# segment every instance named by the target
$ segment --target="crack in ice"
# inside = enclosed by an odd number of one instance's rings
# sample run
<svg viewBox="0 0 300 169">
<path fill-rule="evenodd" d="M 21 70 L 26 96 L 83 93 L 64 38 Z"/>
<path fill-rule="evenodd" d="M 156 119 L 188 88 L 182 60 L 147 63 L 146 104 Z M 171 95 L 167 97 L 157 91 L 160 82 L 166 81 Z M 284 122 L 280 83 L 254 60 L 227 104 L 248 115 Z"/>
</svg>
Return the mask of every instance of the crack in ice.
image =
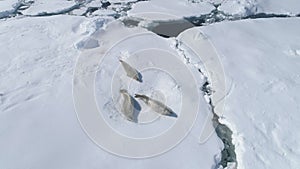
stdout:
<svg viewBox="0 0 300 169">
<path fill-rule="evenodd" d="M 235 166 L 235 168 L 237 167 L 237 163 L 235 150 L 235 146 L 232 141 L 232 135 L 233 133 L 231 129 L 227 126 L 219 121 L 220 118 L 215 111 L 215 107 L 212 101 L 212 100 L 211 96 L 214 91 L 210 85 L 209 79 L 208 77 L 200 67 L 191 63 L 190 59 L 187 55 L 184 49 L 179 46 L 181 46 L 181 42 L 177 39 L 176 40 L 175 49 L 176 49 L 178 53 L 182 56 L 185 61 L 186 64 L 190 64 L 196 68 L 203 78 L 201 79 L 204 79 L 204 83 L 203 83 L 201 88 L 200 88 L 203 93 L 205 98 L 209 99 L 205 99 L 209 105 L 212 115 L 213 113 L 213 118 L 211 119 L 213 123 L 213 126 L 217 135 L 221 140 L 223 143 L 224 147 L 222 151 L 221 152 L 221 159 L 219 163 L 215 166 L 216 169 L 220 167 L 221 166 L 224 168 L 228 166 L 229 164 Z"/>
</svg>

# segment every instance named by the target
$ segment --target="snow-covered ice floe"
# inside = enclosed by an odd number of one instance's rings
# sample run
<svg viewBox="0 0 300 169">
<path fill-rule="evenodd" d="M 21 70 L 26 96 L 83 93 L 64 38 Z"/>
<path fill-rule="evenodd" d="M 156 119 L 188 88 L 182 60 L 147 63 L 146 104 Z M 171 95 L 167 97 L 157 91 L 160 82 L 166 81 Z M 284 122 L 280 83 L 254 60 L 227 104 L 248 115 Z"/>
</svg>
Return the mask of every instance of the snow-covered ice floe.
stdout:
<svg viewBox="0 0 300 169">
<path fill-rule="evenodd" d="M 218 53 L 223 66 L 226 80 L 227 91 L 227 95 L 225 99 L 225 106 L 221 121 L 233 130 L 233 140 L 236 147 L 239 168 L 295 168 L 299 167 L 300 147 L 299 143 L 300 135 L 297 130 L 300 126 L 300 106 L 299 108 L 300 98 L 299 94 L 300 88 L 300 38 L 299 33 L 300 19 L 295 18 L 293 19 L 270 19 L 248 20 L 226 23 L 217 24 L 210 26 L 192 29 L 199 30 L 209 38 L 214 45 Z"/>
<path fill-rule="evenodd" d="M 152 111 L 143 103 L 139 103 L 142 110 L 136 122 L 127 121 L 120 112 L 120 89 L 127 87 L 130 95 L 145 94 L 163 102 L 178 114 L 178 120 L 185 113 L 180 110 L 180 102 L 183 97 L 179 82 L 167 72 L 151 68 L 143 70 L 142 66 L 151 66 L 161 63 L 168 64 L 168 60 L 156 62 L 141 62 L 140 56 L 151 58 L 164 56 L 175 57 L 169 61 L 184 64 L 195 78 L 199 91 L 207 79 L 197 71 L 198 67 L 207 76 L 212 88 L 212 104 L 222 123 L 226 124 L 233 132 L 233 139 L 239 168 L 295 168 L 299 167 L 300 150 L 298 129 L 300 124 L 299 106 L 300 98 L 298 94 L 300 90 L 300 39 L 299 34 L 300 20 L 295 18 L 249 20 L 222 23 L 199 28 L 192 28 L 183 32 L 176 38 L 165 39 L 140 27 L 128 28 L 118 21 L 110 25 L 111 17 L 124 8 L 129 8 L 128 1 L 116 0 L 112 8 L 95 11 L 91 16 L 99 15 L 103 17 L 88 18 L 81 16 L 49 16 L 63 14 L 67 11 L 74 15 L 82 15 L 90 7 L 101 7 L 100 1 L 87 2 L 84 8 L 76 10 L 79 1 L 57 1 L 36 0 L 20 8 L 23 17 L 0 20 L 0 131 L 0 168 L 155 168 L 215 168 L 220 161 L 223 144 L 214 131 L 207 133 L 209 137 L 203 142 L 199 143 L 199 137 L 205 124 L 212 128 L 212 123 L 206 123 L 207 118 L 212 116 L 208 98 L 202 96 L 193 101 L 199 103 L 199 111 L 193 127 L 186 137 L 173 149 L 155 157 L 135 160 L 114 155 L 102 149 L 91 141 L 78 122 L 74 106 L 72 91 L 73 85 L 81 87 L 92 87 L 76 78 L 72 85 L 76 65 L 94 62 L 101 65 L 93 65 L 79 69 L 80 73 L 87 74 L 94 72 L 95 97 L 102 116 L 111 127 L 123 135 L 138 138 L 156 136 L 175 124 L 176 118 L 160 117 Z M 294 15 L 299 13 L 299 2 L 295 0 L 283 1 L 256 1 L 252 0 L 232 1 L 210 1 L 192 0 L 167 2 L 162 0 L 136 2 L 126 15 L 133 16 L 150 16 L 146 13 L 168 14 L 163 17 L 149 19 L 169 20 L 175 16 L 179 18 L 207 14 L 216 8 L 230 15 L 245 16 L 260 13 L 274 13 Z M 210 64 L 210 60 L 195 60 L 195 52 L 179 45 L 186 40 L 193 45 L 195 50 L 208 54 L 212 48 L 207 48 L 201 45 L 211 42 L 219 56 L 218 65 Z M 142 72 L 143 76 L 143 84 L 129 80 L 119 62 L 121 58 Z M 16 15 L 18 3 L 26 1 L 1 0 L 0 5 L 0 19 Z M 125 37 L 129 33 L 140 33 L 141 35 L 124 41 L 113 48 L 101 61 L 97 60 L 119 37 Z M 226 88 L 215 83 L 221 72 L 225 74 Z M 141 48 L 160 48 L 161 52 L 138 51 Z M 31 15 L 46 15 L 47 17 L 27 17 Z M 234 168 L 236 164 L 230 163 L 227 168 Z M 203 44 L 192 42 L 202 40 Z M 112 140 L 116 145 L 119 140 Z"/>
<path fill-rule="evenodd" d="M 296 0 L 289 0 L 285 1 L 277 0 L 259 0 L 255 3 L 257 3 L 257 13 L 269 13 L 286 14 L 293 15 L 300 14 L 300 1 Z"/>
<path fill-rule="evenodd" d="M 138 160 L 137 165 L 142 168 L 146 166 L 155 166 L 164 165 L 165 167 L 196 168 L 203 165 L 206 168 L 210 168 L 216 165 L 220 159 L 219 154 L 222 148 L 222 143 L 214 132 L 208 140 L 199 145 L 199 136 L 207 117 L 210 113 L 210 109 L 202 95 L 200 88 L 204 82 L 202 78 L 196 76 L 200 73 L 194 67 L 190 67 L 189 71 L 192 75 L 184 77 L 181 70 L 188 66 L 184 62 L 184 58 L 174 49 L 174 40 L 167 40 L 153 33 L 139 27 L 131 28 L 125 27 L 122 22 L 116 22 L 106 26 L 105 30 L 100 30 L 91 37 L 98 40 L 101 45 L 99 48 L 87 49 L 79 57 L 75 72 L 74 87 L 74 100 L 79 119 L 83 127 L 87 133 L 95 143 L 104 149 L 120 156 L 139 158 L 150 156 L 154 158 L 148 159 Z M 178 137 L 169 137 L 176 139 L 171 141 L 172 145 L 167 145 L 168 149 L 164 150 L 166 139 L 159 141 L 153 142 L 153 148 L 150 145 L 141 147 L 140 140 L 150 140 L 159 138 L 167 133 L 175 132 L 174 136 L 179 133 L 179 138 L 186 136 L 181 133 L 181 129 L 189 129 L 190 122 L 180 125 L 177 124 L 176 118 L 168 117 L 160 117 L 140 102 L 141 110 L 137 120 L 128 121 L 122 114 L 119 104 L 120 90 L 124 90 L 125 88 L 132 97 L 136 94 L 145 94 L 163 102 L 174 110 L 178 115 L 178 121 L 182 121 L 184 116 L 195 113 L 193 109 L 199 107 L 198 113 L 193 127 L 187 136 L 177 146 L 170 150 L 173 146 L 174 140 L 176 145 L 180 139 L 177 142 Z M 131 79 L 127 76 L 122 67 L 119 60 L 125 61 L 130 65 L 140 71 L 143 77 L 142 83 Z M 193 84 L 193 76 L 198 84 L 193 87 L 195 93 L 199 93 L 200 97 L 194 98 L 193 94 L 187 95 L 190 91 L 185 87 L 185 83 Z M 124 146 L 121 150 L 115 147 L 122 140 L 124 135 L 130 138 L 123 142 Z M 185 98 L 193 98 L 189 101 L 196 106 L 181 107 L 181 104 L 185 104 Z M 116 133 L 100 129 L 105 127 L 103 123 L 107 123 Z M 124 164 L 131 164 L 131 161 L 124 161 L 120 158 L 115 157 L 113 160 L 117 161 L 121 160 Z M 92 115 L 88 115 L 86 111 L 102 116 L 102 120 Z M 179 158 L 178 153 L 184 150 L 185 156 Z M 109 135 L 111 139 L 103 138 L 103 135 Z M 165 159 L 177 159 L 174 161 L 165 161 Z M 180 130 L 174 131 L 174 126 Z M 183 94 L 181 90 L 189 92 Z M 95 94 L 96 103 L 93 102 Z M 157 154 L 162 154 L 159 156 L 153 156 Z M 172 74 L 175 70 L 176 74 Z M 186 77 L 191 77 L 191 80 Z"/>
<path fill-rule="evenodd" d="M 192 2 L 184 0 L 185 1 L 177 0 L 176 0 L 172 2 L 157 0 L 152 0 L 154 1 L 148 1 L 140 2 L 138 3 L 133 5 L 133 9 L 128 12 L 128 16 L 133 16 L 138 15 L 142 13 L 157 13 L 157 19 L 154 14 L 150 19 L 163 20 L 173 19 L 175 15 L 176 16 L 178 17 L 193 16 L 198 16 L 202 14 L 206 14 L 211 12 L 214 8 L 215 7 L 211 4 L 207 2 L 192 3 Z M 170 15 L 170 17 L 167 17 L 161 18 L 161 13 Z M 149 15 L 143 16 L 148 19 Z M 172 5 L 169 4 L 172 3 Z"/>
<path fill-rule="evenodd" d="M 34 15 L 43 14 L 50 13 L 48 14 L 54 13 L 58 13 L 72 7 L 77 4 L 75 1 L 59 0 L 50 0 L 52 1 L 44 0 L 34 0 L 34 2 L 28 9 L 23 11 L 22 13 L 25 15 Z"/>
<path fill-rule="evenodd" d="M 0 84 L 1 115 L 0 122 L 0 132 L 2 136 L 0 142 L 0 157 L 1 161 L 0 168 L 93 168 L 97 167 L 114 168 L 177 168 L 197 168 L 201 166 L 205 168 L 212 168 L 218 163 L 220 151 L 224 147 L 215 133 L 204 144 L 198 144 L 199 134 L 210 110 L 204 98 L 198 97 L 200 110 L 196 120 L 195 125 L 185 139 L 174 148 L 159 156 L 147 159 L 134 160 L 113 155 L 103 150 L 93 143 L 83 131 L 78 122 L 74 108 L 72 94 L 72 79 L 76 58 L 80 55 L 86 61 L 92 58 L 83 53 L 91 53 L 97 56 L 97 49 L 107 45 L 114 37 L 118 39 L 116 32 L 123 31 L 146 33 L 145 37 L 139 37 L 135 40 L 122 44 L 120 50 L 126 58 L 128 52 L 135 50 L 133 44 L 140 44 L 145 47 L 154 45 L 171 53 L 178 58 L 178 63 L 184 64 L 177 52 L 172 46 L 174 42 L 162 38 L 141 28 L 126 28 L 121 24 L 106 26 L 106 19 L 86 19 L 74 16 L 50 16 L 52 17 L 7 19 L 1 23 L 0 32 L 1 46 L 1 71 L 0 78 L 3 83 Z M 142 87 L 135 84 L 131 87 L 140 93 L 151 95 L 151 87 L 155 85 L 162 91 L 166 88 L 165 83 L 154 83 L 166 80 L 170 87 L 175 87 L 173 93 L 169 92 L 164 96 L 157 92 L 153 92 L 153 97 L 159 99 L 161 95 L 166 98 L 168 105 L 181 116 L 176 103 L 180 97 L 176 97 L 179 91 L 174 81 L 167 73 L 150 70 L 145 70 L 143 82 L 149 82 L 149 86 Z M 150 128 L 143 133 L 132 133 L 129 129 L 138 124 L 125 121 L 121 116 L 117 116 L 110 122 L 116 129 L 121 128 L 121 132 L 137 137 L 145 137 L 157 132 Z M 165 129 L 171 126 L 175 119 L 163 117 L 157 123 L 154 129 Z M 112 57 L 107 60 L 113 67 L 119 58 L 112 53 Z M 103 71 L 110 71 L 109 65 L 103 65 L 107 67 Z M 202 86 L 203 81 L 200 77 L 197 81 Z M 87 68 L 87 73 L 94 68 Z M 142 128 L 137 127 L 134 131 L 138 131 Z M 101 80 L 101 70 L 99 76 Z M 121 123 L 116 123 L 115 119 Z"/>
<path fill-rule="evenodd" d="M 0 2 L 0 19 L 7 17 L 15 13 L 20 6 L 20 4 L 23 2 L 16 0 L 3 0 L 1 1 Z"/>
<path fill-rule="evenodd" d="M 218 8 L 219 10 L 224 12 L 224 13 L 236 16 L 246 16 L 253 15 L 261 13 L 272 14 L 279 14 L 296 15 L 300 13 L 300 2 L 296 0 L 289 0 L 285 1 L 277 0 L 243 0 L 237 1 L 233 0 L 233 1 L 226 0 L 221 2 L 219 7 Z"/>
<path fill-rule="evenodd" d="M 168 20 L 173 18 L 173 16 L 182 17 L 186 17 L 206 15 L 217 9 L 221 15 L 225 14 L 231 17 L 244 17 L 263 13 L 268 14 L 280 14 L 294 16 L 300 13 L 300 1 L 296 0 L 289 0 L 285 1 L 277 0 L 218 0 L 176 0 L 171 2 L 158 0 L 151 0 L 137 3 L 133 5 L 133 9 L 128 12 L 128 16 L 134 16 L 139 15 L 143 18 L 160 20 Z M 168 14 L 171 16 L 162 18 L 159 14 L 156 18 L 154 14 L 151 18 L 147 18 L 148 15 L 144 16 L 140 13 L 161 13 Z M 169 4 L 172 3 L 172 5 Z"/>
<path fill-rule="evenodd" d="M 9 10 L 12 10 L 14 5 L 19 1 L 17 0 L 3 0 L 1 1 L 0 2 L 0 11 L 1 13 Z"/>
</svg>

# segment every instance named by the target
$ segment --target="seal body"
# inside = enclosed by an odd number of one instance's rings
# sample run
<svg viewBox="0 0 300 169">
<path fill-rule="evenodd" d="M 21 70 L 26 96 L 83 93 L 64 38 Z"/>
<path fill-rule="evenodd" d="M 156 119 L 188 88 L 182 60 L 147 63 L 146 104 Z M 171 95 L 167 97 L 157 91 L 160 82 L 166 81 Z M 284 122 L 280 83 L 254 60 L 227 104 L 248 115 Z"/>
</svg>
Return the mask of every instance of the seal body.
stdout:
<svg viewBox="0 0 300 169">
<path fill-rule="evenodd" d="M 128 77 L 129 77 L 138 81 L 138 82 L 142 82 L 142 77 L 140 73 L 134 68 L 124 61 L 122 60 L 118 60 L 122 63 L 121 64 L 125 71 Z"/>
<path fill-rule="evenodd" d="M 135 98 L 137 98 L 143 101 L 147 105 L 154 111 L 159 114 L 173 117 L 177 117 L 177 114 L 170 108 L 165 105 L 161 102 L 153 99 L 145 95 L 135 94 Z"/>
<path fill-rule="evenodd" d="M 120 91 L 121 96 L 122 94 L 123 100 L 121 104 L 121 112 L 123 113 L 127 120 L 132 121 L 134 121 L 134 101 L 132 97 L 127 91 L 128 90 L 122 89 Z"/>
</svg>

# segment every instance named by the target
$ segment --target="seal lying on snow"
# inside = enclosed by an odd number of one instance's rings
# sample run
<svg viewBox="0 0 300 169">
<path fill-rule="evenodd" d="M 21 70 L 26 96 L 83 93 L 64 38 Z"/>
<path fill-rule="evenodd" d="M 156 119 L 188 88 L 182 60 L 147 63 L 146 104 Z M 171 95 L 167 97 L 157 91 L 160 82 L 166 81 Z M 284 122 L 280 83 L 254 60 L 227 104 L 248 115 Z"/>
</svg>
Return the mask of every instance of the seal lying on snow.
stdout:
<svg viewBox="0 0 300 169">
<path fill-rule="evenodd" d="M 177 114 L 171 109 L 159 101 L 153 99 L 145 95 L 135 94 L 135 98 L 141 99 L 146 104 L 154 111 L 162 115 L 170 116 L 173 117 L 177 117 Z"/>
<path fill-rule="evenodd" d="M 137 122 L 137 117 L 140 110 L 141 109 L 140 106 L 134 98 L 129 94 L 127 90 L 123 89 L 121 89 L 120 92 L 123 98 L 123 100 L 121 104 L 121 111 L 124 115 L 128 121 Z"/>
<path fill-rule="evenodd" d="M 118 60 L 122 63 L 121 64 L 123 67 L 128 77 L 132 78 L 138 81 L 138 82 L 142 82 L 142 77 L 140 73 L 135 69 L 129 65 L 129 64 L 122 60 Z"/>
</svg>

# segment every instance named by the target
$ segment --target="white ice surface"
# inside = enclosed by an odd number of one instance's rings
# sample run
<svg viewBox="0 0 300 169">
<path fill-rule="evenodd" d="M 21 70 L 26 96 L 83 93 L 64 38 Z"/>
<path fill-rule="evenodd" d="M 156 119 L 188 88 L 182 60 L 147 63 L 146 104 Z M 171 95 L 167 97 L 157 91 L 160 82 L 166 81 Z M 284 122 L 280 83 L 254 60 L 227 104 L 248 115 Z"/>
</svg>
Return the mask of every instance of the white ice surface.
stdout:
<svg viewBox="0 0 300 169">
<path fill-rule="evenodd" d="M 286 1 L 278 0 L 238 0 L 240 1 L 234 0 L 226 0 L 222 1 L 220 6 L 219 9 L 220 10 L 228 14 L 236 15 L 241 16 L 245 16 L 258 13 L 265 13 L 284 14 L 288 14 L 292 15 L 299 14 L 300 12 L 300 1 L 296 0 L 284 0 Z"/>
<path fill-rule="evenodd" d="M 225 100 L 225 107 L 222 119 L 221 121 L 229 126 L 234 132 L 234 141 L 239 162 L 239 168 L 257 169 L 262 168 L 288 168 L 295 169 L 299 167 L 300 149 L 299 141 L 300 137 L 298 130 L 300 126 L 300 98 L 299 94 L 300 88 L 300 37 L 299 35 L 300 19 L 296 18 L 294 19 L 265 19 L 223 23 L 194 29 L 199 29 L 211 40 L 219 54 L 220 59 L 224 69 L 228 94 Z"/>
<path fill-rule="evenodd" d="M 238 0 L 240 1 L 234 0 L 225 0 L 221 2 L 221 4 L 218 9 L 221 11 L 222 11 L 227 14 L 235 15 L 240 16 L 245 16 L 256 13 L 257 4 L 256 0 Z"/>
<path fill-rule="evenodd" d="M 245 16 L 260 13 L 265 13 L 284 14 L 295 15 L 300 13 L 300 1 L 296 0 L 288 0 L 284 1 L 280 0 L 213 0 L 174 0 L 170 1 L 152 0 L 150 1 L 141 1 L 134 4 L 132 9 L 128 13 L 129 16 L 134 16 L 138 15 L 144 18 L 150 18 L 145 16 L 145 13 L 162 13 L 170 15 L 162 17 L 162 15 L 152 16 L 152 19 L 159 19 L 161 20 L 174 19 L 174 16 L 177 17 L 199 16 L 203 14 L 209 14 L 214 8 L 213 4 L 221 4 L 218 8 L 221 11 L 234 16 Z M 58 13 L 67 9 L 73 6 L 77 3 L 76 1 L 60 0 L 33 0 L 34 3 L 27 9 L 20 11 L 25 15 L 33 15 L 45 13 Z M 0 17 L 8 15 L 14 10 L 14 5 L 19 1 L 15 0 L 0 0 Z M 72 14 L 77 15 L 83 14 L 87 7 L 101 7 L 101 0 L 95 0 L 93 1 L 87 1 L 82 7 L 71 12 Z M 122 10 L 123 7 L 127 7 L 126 2 L 136 2 L 131 0 L 110 0 L 111 5 L 108 9 Z M 113 11 L 108 11 L 105 9 L 101 9 L 96 11 L 94 15 L 102 15 L 114 13 Z M 118 3 L 120 4 L 113 4 Z"/>
<path fill-rule="evenodd" d="M 0 3 L 0 12 L 2 12 L 8 10 L 13 9 L 13 5 L 17 3 L 19 1 L 17 0 L 1 0 Z"/>
<path fill-rule="evenodd" d="M 101 42 L 89 38 L 94 32 L 103 26 L 104 20 L 100 19 L 90 19 L 82 17 L 58 16 L 39 18 L 16 18 L 0 21 L 0 82 L 0 168 L 163 168 L 211 168 L 217 161 L 218 157 L 208 156 L 220 152 L 220 143 L 214 135 L 204 146 L 196 143 L 199 133 L 197 129 L 181 144 L 175 149 L 157 158 L 136 161 L 117 157 L 105 152 L 91 142 L 82 130 L 77 120 L 72 101 L 72 74 L 76 59 L 81 50 L 86 50 L 100 46 Z M 229 88 L 223 120 L 234 132 L 234 141 L 238 152 L 239 167 L 250 168 L 295 168 L 299 167 L 300 150 L 298 141 L 300 137 L 297 130 L 300 126 L 299 105 L 300 99 L 298 95 L 300 87 L 299 64 L 300 52 L 299 39 L 299 31 L 300 23 L 299 19 L 265 19 L 253 21 L 229 22 L 200 28 L 214 43 L 225 69 L 227 84 Z M 299 14 L 299 1 L 295 0 L 282 1 L 278 0 L 256 1 L 245 1 L 224 1 L 220 8 L 228 13 L 242 15 L 255 12 Z M 163 12 L 182 17 L 208 13 L 214 8 L 208 3 L 190 4 L 186 1 L 177 1 L 171 5 L 165 1 L 152 1 L 150 2 L 139 2 L 128 15 L 132 15 L 141 12 Z M 37 14 L 43 12 L 57 12 L 75 5 L 74 1 L 46 1 L 38 0 L 22 13 L 27 14 Z M 8 0 L 0 0 L 0 16 L 14 10 L 13 5 L 18 1 Z M 209 113 L 208 107 L 204 107 L 204 112 Z M 99 9 L 96 13 L 102 14 Z"/>
<path fill-rule="evenodd" d="M 59 12 L 66 9 L 71 7 L 75 5 L 76 3 L 75 1 L 61 0 L 34 0 L 34 3 L 27 9 L 21 12 L 25 15 L 34 15 L 44 13 L 48 13 Z"/>
<path fill-rule="evenodd" d="M 15 3 L 16 5 L 18 1 L 16 0 L 3 0 L 1 1 L 0 2 L 0 18 L 3 17 L 5 17 L 9 15 L 15 11 Z"/>
<path fill-rule="evenodd" d="M 151 18 L 152 19 L 163 20 L 170 19 L 174 19 L 174 15 L 176 17 L 194 16 L 198 16 L 202 14 L 204 14 L 211 13 L 209 12 L 215 8 L 209 3 L 205 2 L 197 3 L 192 3 L 187 1 L 177 0 L 171 1 L 173 2 L 158 0 L 153 0 L 151 1 L 140 2 L 133 5 L 133 9 L 128 12 L 129 17 L 130 16 L 136 16 L 134 15 L 142 16 L 145 18 L 150 18 L 148 17 L 144 16 L 148 13 L 157 13 L 157 18 Z M 167 14 L 171 16 L 164 16 L 162 19 L 162 15 L 158 15 L 161 14 Z"/>
<path fill-rule="evenodd" d="M 0 168 L 101 168 L 173 168 L 183 168 L 190 169 L 202 167 L 211 169 L 218 161 L 220 152 L 222 148 L 222 144 L 215 134 L 205 144 L 199 144 L 198 140 L 202 127 L 201 123 L 210 111 L 203 97 L 200 104 L 201 110 L 195 126 L 187 138 L 176 147 L 163 155 L 148 159 L 136 160 L 115 156 L 103 150 L 93 143 L 83 131 L 76 117 L 72 96 L 72 77 L 76 59 L 81 50 L 88 50 L 95 49 L 97 41 L 89 40 L 90 35 L 101 28 L 106 21 L 102 19 L 96 19 L 72 16 L 51 16 L 53 17 L 29 18 L 15 18 L 1 21 L 0 31 L 1 47 L 0 92 L 0 164 Z M 171 50 L 170 43 L 152 33 L 152 36 L 157 38 Z M 110 39 L 103 39 L 97 43 L 100 45 Z"/>
<path fill-rule="evenodd" d="M 227 14 L 237 16 L 246 16 L 259 13 L 263 13 L 286 14 L 295 15 L 300 13 L 300 1 L 296 0 L 288 0 L 284 1 L 280 0 L 206 0 L 202 1 L 198 0 L 176 0 L 171 1 L 151 0 L 152 1 L 140 2 L 134 5 L 133 4 L 133 9 L 129 11 L 129 16 L 136 15 L 142 15 L 142 13 L 152 12 L 169 14 L 178 17 L 199 16 L 203 14 L 207 14 L 211 12 L 214 8 L 213 4 L 219 4 L 221 5 L 217 8 L 221 11 Z M 161 16 L 157 16 L 155 19 L 165 20 L 173 18 L 171 17 L 161 18 Z M 172 5 L 169 4 L 172 3 Z"/>
<path fill-rule="evenodd" d="M 272 13 L 290 14 L 291 15 L 299 14 L 300 12 L 300 1 L 298 0 L 284 0 L 286 1 L 278 0 L 257 0 L 257 12 Z"/>
</svg>

